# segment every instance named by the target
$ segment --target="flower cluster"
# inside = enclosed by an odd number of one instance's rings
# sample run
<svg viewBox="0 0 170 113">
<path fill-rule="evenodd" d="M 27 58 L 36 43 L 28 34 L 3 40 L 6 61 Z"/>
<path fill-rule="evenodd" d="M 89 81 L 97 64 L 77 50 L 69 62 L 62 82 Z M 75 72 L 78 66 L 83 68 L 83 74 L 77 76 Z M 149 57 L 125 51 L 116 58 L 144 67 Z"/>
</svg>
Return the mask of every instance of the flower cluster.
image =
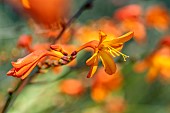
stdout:
<svg viewBox="0 0 170 113">
<path fill-rule="evenodd" d="M 127 57 L 129 57 L 119 51 L 122 49 L 124 43 L 131 39 L 133 36 L 133 32 L 129 32 L 126 34 L 122 36 L 116 38 L 112 38 L 108 37 L 107 36 L 104 32 L 100 31 L 99 32 L 99 40 L 95 40 L 88 42 L 83 45 L 79 47 L 70 54 L 64 50 L 63 50 L 61 46 L 57 45 L 52 45 L 50 46 L 51 50 L 50 51 L 43 49 L 45 50 L 37 50 L 31 53 L 25 57 L 17 60 L 17 62 L 12 62 L 12 64 L 13 68 L 7 73 L 7 75 L 22 78 L 20 79 L 25 79 L 31 72 L 36 65 L 40 63 L 39 67 L 41 68 L 45 66 L 46 68 L 52 66 L 58 66 L 65 65 L 69 63 L 75 59 L 77 54 L 82 50 L 88 47 L 93 48 L 94 52 L 94 53 L 91 58 L 89 58 L 86 62 L 87 65 L 92 67 L 91 68 L 87 76 L 89 78 L 93 76 L 97 69 L 98 65 L 98 61 L 100 58 L 104 66 L 105 70 L 106 73 L 110 74 L 110 75 L 115 73 L 116 71 L 116 65 L 112 57 L 114 57 L 122 55 L 124 59 L 125 62 Z"/>
</svg>

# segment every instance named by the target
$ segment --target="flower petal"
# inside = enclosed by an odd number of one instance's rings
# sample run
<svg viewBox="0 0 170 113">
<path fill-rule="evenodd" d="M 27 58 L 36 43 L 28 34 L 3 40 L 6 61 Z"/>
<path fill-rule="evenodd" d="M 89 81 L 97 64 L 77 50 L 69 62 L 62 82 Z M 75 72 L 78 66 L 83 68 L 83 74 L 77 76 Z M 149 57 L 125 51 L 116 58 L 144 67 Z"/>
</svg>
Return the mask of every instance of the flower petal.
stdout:
<svg viewBox="0 0 170 113">
<path fill-rule="evenodd" d="M 25 79 L 31 72 L 37 64 L 38 63 L 34 63 L 28 71 L 26 71 L 26 72 L 21 78 L 21 79 Z"/>
<path fill-rule="evenodd" d="M 114 62 L 114 61 L 109 53 L 105 51 L 99 51 L 99 53 L 103 66 L 104 64 L 105 72 L 110 75 L 111 75 L 115 73 L 116 71 L 116 66 Z"/>
<path fill-rule="evenodd" d="M 27 0 L 21 0 L 22 3 L 24 7 L 29 9 L 30 7 L 31 9 L 29 1 Z"/>
<path fill-rule="evenodd" d="M 22 68 L 24 66 L 29 64 L 30 63 L 35 62 L 33 61 L 38 60 L 48 53 L 48 51 L 46 50 L 37 50 L 39 51 L 35 51 L 23 58 L 17 60 L 17 62 L 12 62 L 12 65 L 16 68 Z"/>
<path fill-rule="evenodd" d="M 91 65 L 93 64 L 96 59 L 97 55 L 97 52 L 95 52 L 92 57 L 91 57 L 86 61 L 86 65 L 90 66 Z"/>
<path fill-rule="evenodd" d="M 111 47 L 117 49 L 115 50 L 121 51 L 123 47 L 123 43 L 118 43 L 116 44 L 112 44 L 110 45 Z"/>
<path fill-rule="evenodd" d="M 121 43 L 124 43 L 131 39 L 133 37 L 134 33 L 135 32 L 129 32 L 117 38 L 112 39 L 114 40 L 103 42 L 108 44 L 110 45 L 111 44 Z"/>
<path fill-rule="evenodd" d="M 100 31 L 99 32 L 99 44 L 103 42 L 106 38 L 107 36 L 104 32 Z"/>
<path fill-rule="evenodd" d="M 88 42 L 79 47 L 76 51 L 77 52 L 78 52 L 88 47 L 89 47 L 95 50 L 95 48 L 99 45 L 99 41 L 95 40 Z"/>
<path fill-rule="evenodd" d="M 40 60 L 42 57 L 47 56 L 52 56 L 60 58 L 64 56 L 62 53 L 55 51 L 57 52 L 53 51 L 55 52 L 52 51 L 42 50 L 39 50 L 35 51 L 23 58 L 17 60 L 17 62 L 12 62 L 13 67 L 18 68 L 22 68 L 24 66 L 36 61 Z"/>
<path fill-rule="evenodd" d="M 25 73 L 29 73 L 27 75 L 28 77 L 28 75 L 33 69 L 36 65 L 37 65 L 38 61 L 35 61 L 29 64 L 24 66 L 25 67 L 19 68 L 13 68 L 9 71 L 8 71 L 7 75 L 10 76 L 18 77 L 19 79 L 19 77 L 23 78 L 27 77 L 25 75 Z M 26 77 L 23 77 L 24 76 Z"/>
<path fill-rule="evenodd" d="M 32 69 L 37 65 L 38 61 L 36 61 L 31 63 L 27 65 L 26 65 L 18 70 L 18 71 L 15 72 L 15 76 L 19 77 L 22 76 L 28 71 Z M 35 66 L 34 67 L 34 65 L 35 65 Z"/>
<path fill-rule="evenodd" d="M 149 83 L 151 83 L 155 80 L 158 75 L 158 71 L 160 71 L 155 67 L 154 66 L 150 68 L 148 74 L 147 73 L 147 78 L 146 78 Z"/>
<path fill-rule="evenodd" d="M 91 78 L 93 76 L 97 69 L 98 65 L 98 57 L 99 56 L 95 57 L 94 62 L 91 66 L 90 70 L 87 76 L 87 78 Z"/>
</svg>

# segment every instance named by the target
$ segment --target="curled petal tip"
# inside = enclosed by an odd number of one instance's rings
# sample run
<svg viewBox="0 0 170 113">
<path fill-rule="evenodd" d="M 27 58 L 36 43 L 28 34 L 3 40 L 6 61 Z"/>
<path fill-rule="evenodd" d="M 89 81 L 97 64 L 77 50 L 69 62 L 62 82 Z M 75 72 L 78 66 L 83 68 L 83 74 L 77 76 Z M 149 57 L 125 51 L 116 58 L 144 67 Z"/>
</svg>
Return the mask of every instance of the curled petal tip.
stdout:
<svg viewBox="0 0 170 113">
<path fill-rule="evenodd" d="M 11 62 L 12 66 L 15 66 L 16 62 Z"/>
</svg>

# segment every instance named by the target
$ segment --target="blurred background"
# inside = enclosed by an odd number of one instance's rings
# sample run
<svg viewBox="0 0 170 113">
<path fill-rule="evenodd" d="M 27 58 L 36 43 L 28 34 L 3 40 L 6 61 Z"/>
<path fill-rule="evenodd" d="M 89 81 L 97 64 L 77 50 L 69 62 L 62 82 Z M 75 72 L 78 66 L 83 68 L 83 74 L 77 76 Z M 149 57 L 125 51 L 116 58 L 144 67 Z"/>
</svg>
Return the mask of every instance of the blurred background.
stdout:
<svg viewBox="0 0 170 113">
<path fill-rule="evenodd" d="M 98 40 L 98 31 L 101 30 L 109 36 L 120 36 L 129 31 L 134 31 L 134 38 L 125 43 L 122 52 L 130 57 L 124 62 L 121 56 L 114 58 L 117 66 L 116 74 L 110 75 L 105 74 L 101 61 L 97 71 L 93 78 L 86 78 L 87 74 L 90 69 L 86 64 L 86 60 L 93 54 L 90 50 L 85 50 L 79 53 L 74 61 L 64 66 L 41 70 L 35 78 L 20 91 L 15 100 L 8 108 L 8 113 L 152 113 L 170 113 L 170 28 L 170 0 L 95 0 L 89 7 L 90 9 L 86 10 L 78 17 L 64 33 L 58 42 L 65 50 L 71 53 L 77 47 L 91 40 Z M 48 0 L 44 1 L 38 0 L 0 0 L 0 112 L 3 109 L 8 97 L 8 93 L 15 88 L 20 80 L 21 79 L 5 75 L 12 67 L 11 62 L 23 57 L 34 51 L 42 48 L 46 49 L 55 39 L 67 22 L 80 8 L 87 0 Z M 32 73 L 37 69 L 36 67 Z"/>
</svg>

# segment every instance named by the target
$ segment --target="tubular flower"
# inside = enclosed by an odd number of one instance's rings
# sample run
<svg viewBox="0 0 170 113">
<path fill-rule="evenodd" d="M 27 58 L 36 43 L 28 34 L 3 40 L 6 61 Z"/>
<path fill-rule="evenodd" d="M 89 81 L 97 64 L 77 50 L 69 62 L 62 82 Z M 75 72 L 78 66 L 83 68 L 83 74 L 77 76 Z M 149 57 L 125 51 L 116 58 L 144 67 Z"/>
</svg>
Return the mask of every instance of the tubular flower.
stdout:
<svg viewBox="0 0 170 113">
<path fill-rule="evenodd" d="M 42 59 L 43 58 L 45 58 L 47 56 L 52 56 L 60 58 L 62 58 L 64 55 L 60 53 L 61 52 L 55 53 L 50 51 L 44 50 L 38 50 L 36 51 L 35 51 L 23 58 L 17 60 L 17 62 L 12 62 L 12 64 L 13 68 L 7 72 L 7 75 L 10 76 L 19 77 L 17 78 L 25 79 L 31 72 L 34 68 Z"/>
<path fill-rule="evenodd" d="M 89 78 L 93 76 L 96 71 L 98 66 L 98 62 L 99 58 L 101 59 L 103 66 L 104 64 L 105 72 L 110 75 L 111 75 L 115 73 L 116 71 L 116 66 L 112 58 L 112 56 L 114 57 L 122 55 L 124 59 L 125 62 L 127 57 L 128 58 L 129 57 L 119 51 L 122 49 L 123 45 L 123 43 L 131 39 L 133 35 L 133 32 L 129 32 L 126 34 L 117 38 L 112 38 L 111 40 L 109 36 L 108 38 L 107 36 L 104 32 L 100 31 L 99 34 L 99 41 L 95 40 L 94 40 L 83 45 L 79 48 L 78 49 L 76 52 L 78 52 L 83 49 L 89 47 L 93 48 L 94 49 L 94 53 L 91 58 L 89 58 L 86 62 L 87 65 L 90 66 L 91 66 L 91 68 L 87 76 L 87 78 Z"/>
</svg>

